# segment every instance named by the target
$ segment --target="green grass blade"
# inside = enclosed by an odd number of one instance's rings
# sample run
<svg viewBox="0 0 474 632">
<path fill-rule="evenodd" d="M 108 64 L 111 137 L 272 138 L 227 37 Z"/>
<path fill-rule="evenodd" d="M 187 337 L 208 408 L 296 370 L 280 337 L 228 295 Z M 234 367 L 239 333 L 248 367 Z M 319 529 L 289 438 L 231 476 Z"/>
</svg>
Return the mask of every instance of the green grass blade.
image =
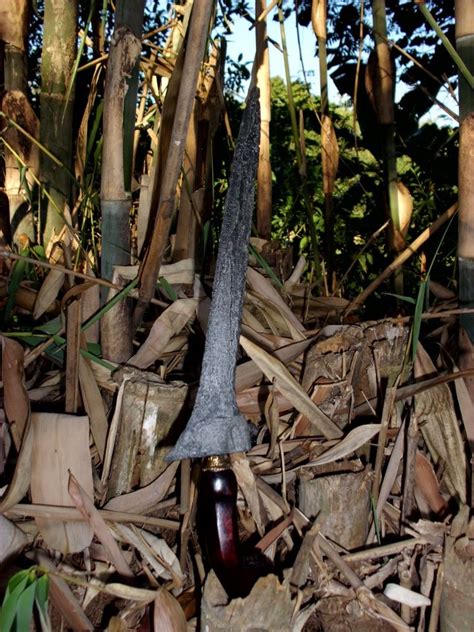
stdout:
<svg viewBox="0 0 474 632">
<path fill-rule="evenodd" d="M 178 296 L 176 292 L 170 284 L 165 277 L 160 277 L 159 280 L 159 285 L 163 291 L 169 299 L 170 300 L 174 302 L 178 299 Z"/>
<path fill-rule="evenodd" d="M 277 277 L 273 270 L 261 254 L 249 243 L 249 248 L 250 252 L 257 260 L 259 264 L 265 271 L 275 286 L 279 289 L 283 288 L 283 284 Z"/>
</svg>

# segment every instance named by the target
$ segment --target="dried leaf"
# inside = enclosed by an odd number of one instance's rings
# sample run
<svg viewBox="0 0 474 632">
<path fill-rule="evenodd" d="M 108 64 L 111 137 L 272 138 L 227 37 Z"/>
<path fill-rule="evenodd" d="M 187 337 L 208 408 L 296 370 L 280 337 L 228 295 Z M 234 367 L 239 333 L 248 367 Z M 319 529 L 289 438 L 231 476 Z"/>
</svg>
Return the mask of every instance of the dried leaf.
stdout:
<svg viewBox="0 0 474 632">
<path fill-rule="evenodd" d="M 160 588 L 157 592 L 154 602 L 153 628 L 155 632 L 186 632 L 187 628 L 186 618 L 180 605 L 174 596 L 164 588 Z"/>
<path fill-rule="evenodd" d="M 235 383 L 236 393 L 252 386 L 262 378 L 263 372 L 257 364 L 252 360 L 239 364 L 236 368 L 236 376 Z M 290 344 L 276 350 L 273 355 L 285 363 L 289 363 L 303 353 L 313 342 L 315 338 L 306 338 L 308 339 Z"/>
<path fill-rule="evenodd" d="M 0 503 L 0 512 L 5 512 L 10 508 L 20 502 L 27 492 L 31 481 L 33 442 L 34 444 L 31 415 L 26 427 L 12 480 L 7 490 Z"/>
<path fill-rule="evenodd" d="M 439 488 L 439 484 L 432 466 L 426 457 L 418 450 L 416 454 L 415 473 L 415 481 L 416 485 L 429 505 L 430 509 L 436 514 L 443 514 L 447 508 L 447 504 L 440 492 Z"/>
<path fill-rule="evenodd" d="M 267 533 L 265 535 L 256 545 L 256 549 L 260 550 L 263 553 L 282 536 L 285 531 L 290 527 L 293 522 L 293 516 L 291 512 L 288 516 L 281 521 Z"/>
<path fill-rule="evenodd" d="M 377 117 L 377 121 L 381 124 L 392 124 L 394 116 L 393 103 L 393 76 L 391 63 L 389 53 L 381 57 L 377 52 L 385 52 L 387 43 L 377 46 L 377 50 L 372 50 L 367 63 L 365 75 L 365 88 L 373 109 Z"/>
<path fill-rule="evenodd" d="M 0 568 L 9 560 L 19 555 L 24 548 L 28 543 L 28 539 L 24 532 L 12 522 L 0 514 Z"/>
<path fill-rule="evenodd" d="M 240 392 L 236 396 L 236 400 L 239 410 L 245 415 L 250 417 L 254 415 L 260 417 L 263 408 L 270 391 L 272 391 L 273 400 L 281 414 L 290 411 L 293 407 L 291 403 L 280 393 L 274 390 L 271 386 L 268 388 L 260 386 L 257 386 Z"/>
<path fill-rule="evenodd" d="M 247 307 L 253 306 L 253 311 L 256 311 L 265 325 L 263 325 L 255 316 L 249 324 L 249 309 L 245 314 L 245 319 L 244 324 L 250 326 L 251 330 L 257 332 L 253 335 L 258 335 L 266 340 L 264 346 L 268 347 L 272 341 L 278 342 L 281 338 L 282 342 L 275 346 L 283 346 L 293 341 L 305 340 L 305 335 L 290 322 L 286 316 L 273 302 L 254 291 L 248 290 L 246 294 Z"/>
<path fill-rule="evenodd" d="M 81 486 L 78 481 L 72 473 L 70 473 L 68 488 L 69 493 L 76 507 L 81 513 L 89 524 L 96 536 L 105 547 L 110 557 L 110 561 L 115 567 L 118 573 L 124 577 L 133 578 L 134 574 L 129 567 L 109 528 L 104 520 L 95 507 L 93 502 L 90 497 Z"/>
<path fill-rule="evenodd" d="M 265 526 L 262 517 L 260 500 L 256 484 L 255 476 L 252 471 L 248 460 L 245 455 L 237 455 L 232 458 L 232 468 L 235 474 L 239 486 L 249 507 L 252 516 L 255 522 L 260 536 L 265 532 Z"/>
<path fill-rule="evenodd" d="M 249 266 L 247 272 L 247 281 L 252 290 L 259 296 L 268 300 L 279 311 L 281 315 L 291 326 L 297 332 L 304 332 L 305 328 L 291 310 L 277 290 L 267 278 Z M 301 335 L 294 340 L 300 340 L 305 337 Z"/>
<path fill-rule="evenodd" d="M 64 283 L 65 277 L 66 276 L 64 272 L 60 270 L 51 269 L 41 287 L 36 298 L 33 315 L 34 319 L 39 319 L 48 309 L 56 299 Z"/>
<path fill-rule="evenodd" d="M 82 311 L 82 322 L 84 323 L 100 309 L 100 285 L 96 284 L 92 284 L 83 294 L 81 303 Z M 97 343 L 99 340 L 99 322 L 96 322 L 85 330 L 84 334 L 85 338 L 88 343 Z M 87 274 L 91 276 L 94 276 L 92 269 L 88 266 L 86 270 Z"/>
<path fill-rule="evenodd" d="M 163 277 L 170 285 L 180 285 L 184 284 L 188 285 L 192 285 L 194 281 L 195 271 L 195 262 L 193 258 L 187 258 L 171 264 L 165 264 L 161 265 L 159 273 L 159 278 Z M 123 279 L 130 281 L 136 278 L 139 270 L 137 265 L 133 266 L 115 266 L 115 268 Z"/>
<path fill-rule="evenodd" d="M 311 19 L 314 32 L 318 38 L 326 39 L 327 35 L 326 23 L 327 19 L 327 15 L 326 0 L 313 0 L 311 6 Z"/>
<path fill-rule="evenodd" d="M 160 500 L 162 500 L 168 492 L 170 486 L 174 479 L 179 464 L 179 460 L 170 464 L 164 472 L 154 481 L 148 485 L 136 491 L 125 494 L 114 498 L 107 502 L 104 508 L 109 510 L 118 511 L 128 511 L 134 513 L 141 513 L 145 514 L 153 509 Z"/>
<path fill-rule="evenodd" d="M 123 524 L 116 524 L 112 527 L 119 539 L 133 546 L 139 551 L 142 558 L 146 560 L 153 569 L 156 575 L 168 580 L 172 579 L 176 587 L 180 588 L 183 584 L 184 578 L 179 562 L 175 554 L 168 545 L 165 540 L 143 529 L 131 528 Z"/>
<path fill-rule="evenodd" d="M 105 453 L 105 448 L 108 429 L 108 422 L 104 403 L 89 361 L 81 356 L 79 359 L 79 379 L 84 406 L 89 418 L 91 433 L 101 461 L 103 462 Z"/>
<path fill-rule="evenodd" d="M 8 420 L 12 436 L 16 449 L 20 450 L 21 443 L 24 432 L 27 425 L 30 413 L 30 405 L 24 382 L 24 351 L 22 346 L 17 342 L 1 335 L 2 347 L 2 376 L 4 391 L 4 406 L 7 420 Z"/>
<path fill-rule="evenodd" d="M 259 367 L 280 392 L 290 401 L 299 412 L 303 413 L 322 435 L 330 439 L 340 437 L 342 433 L 335 423 L 320 410 L 314 403 L 281 361 L 277 358 L 271 355 L 245 337 L 241 336 L 240 342 L 245 351 Z"/>
<path fill-rule="evenodd" d="M 136 601 L 142 604 L 150 603 L 156 597 L 156 592 L 146 589 L 138 588 L 128 585 L 115 582 L 106 584 L 94 579 L 90 581 L 90 585 L 100 591 L 120 599 Z"/>
<path fill-rule="evenodd" d="M 403 421 L 399 429 L 395 443 L 390 456 L 389 462 L 385 471 L 377 502 L 376 511 L 378 518 L 381 514 L 386 501 L 387 500 L 398 473 L 400 463 L 403 457 L 404 451 L 405 427 L 405 422 Z M 375 523 L 373 522 L 366 542 L 372 542 L 375 532 Z"/>
<path fill-rule="evenodd" d="M 327 464 L 343 458 L 352 453 L 364 445 L 374 437 L 380 430 L 382 424 L 365 424 L 365 425 L 354 428 L 349 434 L 332 447 L 327 450 L 320 456 L 303 466 L 308 467 Z"/>
<path fill-rule="evenodd" d="M 56 401 L 61 395 L 61 385 L 63 377 L 59 370 L 55 370 L 47 373 L 40 380 L 36 387 L 27 391 L 28 397 L 30 401 Z"/>
<path fill-rule="evenodd" d="M 128 364 L 144 369 L 148 367 L 157 360 L 170 340 L 175 334 L 179 333 L 195 313 L 199 300 L 192 298 L 186 299 L 178 299 L 163 312 L 155 322 L 147 338 L 135 355 L 130 358 Z"/>
<path fill-rule="evenodd" d="M 401 181 L 397 181 L 398 205 L 398 213 L 400 225 L 400 231 L 404 238 L 406 236 L 410 225 L 413 209 L 413 199 L 409 190 Z"/>
<path fill-rule="evenodd" d="M 31 460 L 32 464 L 31 491 L 33 503 L 68 507 L 72 505 L 68 492 L 69 471 L 73 472 L 86 490 L 88 494 L 93 495 L 92 469 L 89 448 L 89 418 L 64 414 L 44 413 L 32 413 L 32 421 L 34 440 Z M 93 535 L 92 530 L 88 524 L 82 521 L 60 521 L 51 518 L 37 517 L 36 522 L 41 534 L 49 546 L 65 554 L 81 551 L 90 545 Z"/>
<path fill-rule="evenodd" d="M 55 606 L 73 630 L 89 631 L 93 631 L 94 627 L 85 614 L 78 601 L 64 579 L 55 574 L 57 569 L 53 562 L 44 552 L 36 551 L 34 556 L 38 564 L 50 571 L 49 575 L 50 583 L 50 596 Z"/>
<path fill-rule="evenodd" d="M 456 299 L 457 295 L 456 293 L 437 282 L 430 279 L 429 282 L 429 288 L 434 296 L 443 300 L 452 300 Z"/>
<path fill-rule="evenodd" d="M 474 446 L 474 410 L 473 403 L 464 379 L 455 379 L 455 388 L 466 436 L 471 446 Z M 456 373 L 458 370 L 456 367 Z"/>
</svg>

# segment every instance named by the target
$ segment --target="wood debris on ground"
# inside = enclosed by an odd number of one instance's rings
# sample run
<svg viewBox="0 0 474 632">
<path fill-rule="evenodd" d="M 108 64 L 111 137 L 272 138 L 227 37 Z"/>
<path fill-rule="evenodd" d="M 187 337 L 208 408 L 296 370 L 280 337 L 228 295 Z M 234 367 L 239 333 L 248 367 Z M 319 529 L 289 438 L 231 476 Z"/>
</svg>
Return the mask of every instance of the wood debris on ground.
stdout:
<svg viewBox="0 0 474 632">
<path fill-rule="evenodd" d="M 471 568 L 463 563 L 462 549 L 472 548 L 473 524 L 469 522 L 466 441 L 473 438 L 472 405 L 461 371 L 451 362 L 455 325 L 452 298 L 438 301 L 429 337 L 415 341 L 410 318 L 362 322 L 343 319 L 349 302 L 337 297 L 315 298 L 296 279 L 278 290 L 253 260 L 248 272 L 236 382 L 237 404 L 252 427 L 253 446 L 247 454 L 232 454 L 232 466 L 238 482 L 239 534 L 243 558 L 263 555 L 265 569 L 248 596 L 230 601 L 200 547 L 197 525 L 199 463 L 167 463 L 166 456 L 189 416 L 196 389 L 209 307 L 209 293 L 189 261 L 163 267 L 161 297 L 153 303 L 155 318 L 138 331 L 126 362 L 103 352 L 129 329 L 137 268 L 119 268 L 109 298 L 127 288 L 105 319 L 91 320 L 99 286 L 91 280 L 69 287 L 64 271 L 37 269 L 44 279 L 32 302 L 17 291 L 15 308 L 39 322 L 28 337 L 2 335 L 1 502 L 0 558 L 3 584 L 19 569 L 35 565 L 50 578 L 49 629 L 158 630 L 436 630 L 449 599 L 467 599 Z M 97 354 L 97 321 L 103 328 L 102 356 Z"/>
</svg>

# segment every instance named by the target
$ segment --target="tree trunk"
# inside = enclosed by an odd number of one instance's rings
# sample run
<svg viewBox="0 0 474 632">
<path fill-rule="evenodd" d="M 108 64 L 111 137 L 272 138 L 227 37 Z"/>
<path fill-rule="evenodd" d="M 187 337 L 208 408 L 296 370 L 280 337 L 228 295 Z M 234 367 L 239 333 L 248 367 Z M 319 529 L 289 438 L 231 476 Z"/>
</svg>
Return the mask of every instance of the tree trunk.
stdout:
<svg viewBox="0 0 474 632">
<path fill-rule="evenodd" d="M 72 80 L 72 72 L 76 53 L 77 23 L 77 0 L 45 0 L 44 27 L 41 72 L 41 94 L 40 98 L 41 112 L 40 143 L 55 156 L 59 162 L 53 160 L 43 152 L 40 161 L 41 180 L 51 197 L 45 202 L 41 219 L 42 226 L 43 242 L 47 245 L 53 232 L 58 235 L 64 223 L 64 207 L 70 202 L 72 185 L 73 117 L 74 91 Z"/>
</svg>

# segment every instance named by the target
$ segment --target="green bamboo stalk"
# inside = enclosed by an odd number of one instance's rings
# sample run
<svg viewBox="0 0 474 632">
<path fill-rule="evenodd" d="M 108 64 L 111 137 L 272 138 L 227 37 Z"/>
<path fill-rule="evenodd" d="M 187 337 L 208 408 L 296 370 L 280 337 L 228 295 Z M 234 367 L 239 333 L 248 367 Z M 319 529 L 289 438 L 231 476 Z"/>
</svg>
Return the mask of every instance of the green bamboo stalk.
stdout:
<svg viewBox="0 0 474 632">
<path fill-rule="evenodd" d="M 41 180 L 48 189 L 55 202 L 54 206 L 48 203 L 42 210 L 43 240 L 47 245 L 53 231 L 58 235 L 64 223 L 64 206 L 70 202 L 71 194 L 71 182 L 68 171 L 71 171 L 73 148 L 73 116 L 74 90 L 66 97 L 68 87 L 73 69 L 76 52 L 77 26 L 77 0 L 45 0 L 44 29 L 41 70 L 41 93 L 40 97 L 41 111 L 40 138 L 41 144 L 53 152 L 67 169 L 59 169 L 49 157 L 42 153 L 40 159 L 40 168 Z M 61 209 L 59 215 L 55 208 Z"/>
<path fill-rule="evenodd" d="M 139 78 L 139 61 L 137 61 L 128 82 L 128 88 L 124 102 L 123 152 L 124 154 L 124 184 L 127 191 L 131 190 L 132 169 L 133 159 L 133 146 Z M 117 2 L 116 11 L 116 28 L 123 27 L 127 28 L 138 38 L 142 38 L 145 0 L 136 0 L 132 3 L 125 0 Z"/>
<path fill-rule="evenodd" d="M 127 80 L 136 70 L 141 47 L 141 35 L 144 7 L 144 0 L 132 4 L 122 0 L 117 5 L 114 33 L 108 61 L 104 103 L 104 137 L 102 159 L 101 188 L 102 240 L 101 274 L 103 278 L 112 279 L 114 265 L 130 265 L 130 231 L 129 216 L 131 203 L 129 188 L 126 181 L 131 179 L 133 132 L 135 121 L 135 110 L 138 84 L 136 80 L 131 91 Z M 133 104 L 133 108 L 128 103 L 128 111 L 125 106 L 128 93 Z M 102 300 L 107 297 L 102 293 Z"/>
<path fill-rule="evenodd" d="M 460 53 L 458 53 L 440 27 L 426 5 L 424 0 L 415 0 L 418 7 L 428 23 L 440 38 L 447 51 L 453 60 L 462 76 L 472 90 L 474 90 L 474 76 L 470 68 L 466 65 L 465 61 Z M 468 10 L 472 12 L 473 10 L 472 2 Z"/>
<path fill-rule="evenodd" d="M 397 255 L 397 241 L 394 236 L 400 233 L 401 225 L 398 203 L 398 183 L 394 117 L 393 94 L 392 87 L 393 83 L 392 70 L 389 48 L 387 42 L 387 30 L 385 0 L 372 0 L 374 36 L 376 49 L 376 77 L 374 83 L 374 91 L 376 102 L 377 117 L 381 128 L 384 160 L 385 181 L 390 215 L 392 223 L 392 233 L 391 246 Z M 403 295 L 403 273 L 400 267 L 394 278 L 395 294 Z"/>
<path fill-rule="evenodd" d="M 465 307 L 474 307 L 474 243 L 472 237 L 474 229 L 474 189 L 472 175 L 474 167 L 474 91 L 465 74 L 460 72 L 459 78 L 460 132 L 458 185 L 459 189 L 458 258 L 459 274 L 459 290 L 460 306 Z M 459 53 L 469 72 L 474 72 L 474 18 L 472 2 L 468 0 L 457 0 L 455 5 L 456 15 L 456 45 Z M 463 314 L 460 318 L 461 325 L 467 333 L 471 341 L 474 342 L 474 314 Z M 466 349 L 466 353 L 461 353 L 460 362 L 464 368 L 473 366 L 474 362 L 470 352 Z"/>
<path fill-rule="evenodd" d="M 323 184 L 325 205 L 324 222 L 324 229 L 325 235 L 324 239 L 329 293 L 331 293 L 335 284 L 335 248 L 334 225 L 334 184 L 338 161 L 338 155 L 337 142 L 329 113 L 327 55 L 327 0 L 313 0 L 311 15 L 313 29 L 317 39 L 320 77 L 321 107 L 321 155 L 323 171 Z"/>
</svg>

